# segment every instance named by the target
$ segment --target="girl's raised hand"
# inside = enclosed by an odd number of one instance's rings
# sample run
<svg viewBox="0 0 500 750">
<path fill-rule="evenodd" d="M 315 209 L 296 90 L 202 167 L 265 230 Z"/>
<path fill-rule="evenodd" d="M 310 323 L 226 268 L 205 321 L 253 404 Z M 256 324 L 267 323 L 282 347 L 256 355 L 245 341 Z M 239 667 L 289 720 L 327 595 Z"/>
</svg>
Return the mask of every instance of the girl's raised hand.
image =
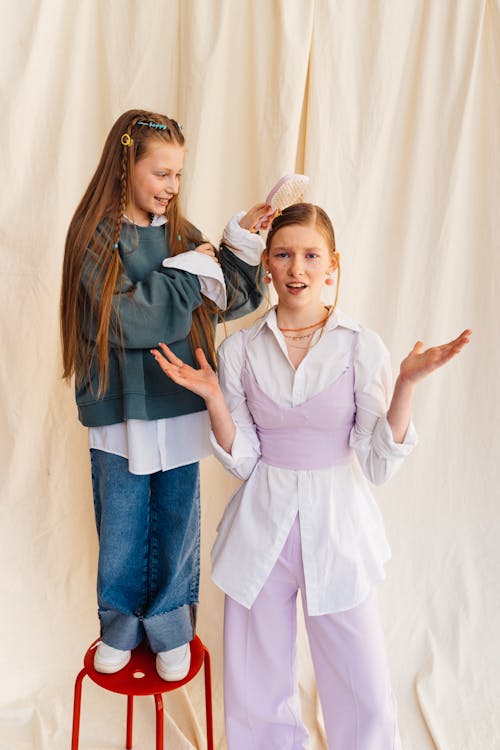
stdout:
<svg viewBox="0 0 500 750">
<path fill-rule="evenodd" d="M 259 203 L 254 206 L 240 219 L 239 223 L 242 228 L 254 233 L 260 229 L 267 230 L 272 222 L 273 219 L 276 212 L 272 209 L 270 205 L 265 203 Z"/>
<path fill-rule="evenodd" d="M 212 397 L 220 394 L 220 389 L 218 379 L 216 374 L 210 366 L 202 349 L 198 348 L 195 351 L 195 356 L 201 368 L 195 369 L 185 363 L 173 353 L 166 344 L 160 342 L 159 347 L 162 350 L 154 349 L 150 351 L 162 369 L 173 381 L 203 398 L 207 401 Z"/>
<path fill-rule="evenodd" d="M 424 350 L 424 343 L 419 340 L 405 359 L 401 362 L 399 377 L 400 381 L 414 384 L 432 372 L 446 363 L 459 353 L 468 342 L 472 333 L 470 329 L 465 329 L 459 336 L 449 343 Z"/>
</svg>

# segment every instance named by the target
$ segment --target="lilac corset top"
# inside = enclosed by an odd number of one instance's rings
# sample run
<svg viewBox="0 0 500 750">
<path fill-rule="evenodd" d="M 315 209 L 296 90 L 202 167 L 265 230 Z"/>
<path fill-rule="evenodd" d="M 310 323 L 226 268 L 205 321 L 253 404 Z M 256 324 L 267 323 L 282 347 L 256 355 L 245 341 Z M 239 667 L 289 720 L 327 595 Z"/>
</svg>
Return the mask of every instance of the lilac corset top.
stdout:
<svg viewBox="0 0 500 750">
<path fill-rule="evenodd" d="M 247 404 L 255 424 L 260 443 L 262 461 L 273 466 L 296 470 L 306 470 L 325 469 L 348 461 L 352 452 L 348 441 L 355 417 L 354 384 L 354 371 L 352 360 L 339 377 L 320 392 L 300 405 L 293 407 L 284 406 L 277 403 L 262 391 L 245 365 L 242 372 L 242 383 L 246 394 Z"/>
</svg>

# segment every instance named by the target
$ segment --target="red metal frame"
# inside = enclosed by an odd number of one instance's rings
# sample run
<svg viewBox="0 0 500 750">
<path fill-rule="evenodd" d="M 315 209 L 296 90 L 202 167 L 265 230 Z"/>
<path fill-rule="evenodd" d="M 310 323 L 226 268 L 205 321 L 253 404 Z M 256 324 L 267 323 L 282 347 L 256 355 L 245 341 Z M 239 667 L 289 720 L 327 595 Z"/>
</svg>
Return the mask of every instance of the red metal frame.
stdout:
<svg viewBox="0 0 500 750">
<path fill-rule="evenodd" d="M 77 676 L 75 683 L 74 697 L 71 750 L 78 750 L 83 678 L 87 675 L 98 685 L 109 691 L 127 695 L 126 746 L 126 750 L 132 750 L 134 696 L 139 695 L 154 695 L 156 714 L 156 750 L 164 750 L 164 711 L 162 694 L 175 690 L 189 682 L 197 675 L 203 664 L 204 672 L 206 717 L 207 750 L 213 750 L 213 728 L 210 654 L 197 635 L 190 644 L 191 652 L 191 665 L 188 675 L 182 680 L 175 682 L 166 682 L 158 676 L 155 666 L 155 656 L 144 642 L 132 652 L 131 661 L 118 673 L 107 675 L 95 671 L 93 664 L 94 655 L 98 640 L 89 647 L 84 658 L 84 667 Z"/>
</svg>

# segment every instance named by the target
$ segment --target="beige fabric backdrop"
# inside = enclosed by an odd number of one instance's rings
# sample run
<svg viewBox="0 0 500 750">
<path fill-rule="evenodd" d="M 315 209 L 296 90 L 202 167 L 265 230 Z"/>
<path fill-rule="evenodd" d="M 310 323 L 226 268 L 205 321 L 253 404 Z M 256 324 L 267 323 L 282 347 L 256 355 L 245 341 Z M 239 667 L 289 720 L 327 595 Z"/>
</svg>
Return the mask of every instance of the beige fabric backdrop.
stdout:
<svg viewBox="0 0 500 750">
<path fill-rule="evenodd" d="M 230 213 L 264 198 L 274 181 L 287 171 L 303 171 L 311 177 L 310 198 L 324 206 L 334 219 L 344 268 L 340 306 L 382 334 L 397 364 L 417 338 L 437 344 L 470 325 L 474 339 L 461 357 L 420 387 L 414 414 L 422 443 L 390 484 L 376 490 L 394 552 L 380 598 L 405 750 L 496 750 L 500 749 L 498 475 L 498 246 L 500 79 L 500 5 L 495 0 L 1 0 L 2 109 L 0 151 L 4 185 L 1 203 L 1 446 L 2 473 L 0 750 L 64 750 L 69 748 L 73 682 L 86 647 L 97 635 L 94 590 L 96 550 L 85 430 L 78 425 L 72 391 L 59 380 L 58 298 L 65 229 L 94 168 L 110 125 L 123 110 L 138 106 L 169 113 L 184 123 L 188 146 L 183 192 L 186 213 L 216 242 Z M 211 458 L 202 464 L 203 566 L 199 633 L 213 653 L 217 748 L 224 749 L 221 674 L 222 595 L 210 581 L 208 552 L 223 508 L 235 484 Z M 85 681 L 81 750 L 124 746 L 124 700 Z M 203 746 L 203 693 L 201 679 L 167 698 L 169 748 L 179 750 Z M 326 747 L 304 634 L 301 638 L 301 692 L 313 750 Z M 153 700 L 141 699 L 136 706 L 136 747 L 154 747 Z"/>
</svg>

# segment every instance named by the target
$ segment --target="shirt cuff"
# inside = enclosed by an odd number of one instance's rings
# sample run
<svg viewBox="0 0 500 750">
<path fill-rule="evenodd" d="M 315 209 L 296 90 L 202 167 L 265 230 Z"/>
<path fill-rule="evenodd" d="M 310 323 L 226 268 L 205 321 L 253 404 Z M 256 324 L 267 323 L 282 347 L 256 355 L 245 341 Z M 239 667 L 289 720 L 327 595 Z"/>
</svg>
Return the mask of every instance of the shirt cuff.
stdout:
<svg viewBox="0 0 500 750">
<path fill-rule="evenodd" d="M 265 242 L 261 236 L 241 227 L 239 222 L 247 212 L 241 210 L 229 220 L 224 230 L 222 238 L 222 242 L 228 246 L 234 253 L 238 257 L 249 265 L 256 266 L 260 263 L 263 250 L 265 249 Z"/>
<path fill-rule="evenodd" d="M 411 419 L 404 439 L 402 443 L 396 443 L 393 438 L 392 430 L 387 420 L 386 416 L 382 416 L 378 420 L 373 433 L 373 447 L 376 453 L 381 457 L 387 459 L 394 459 L 407 457 L 418 443 L 418 436 L 412 420 Z"/>
<path fill-rule="evenodd" d="M 227 305 L 227 300 L 226 287 L 222 271 L 219 265 L 210 257 L 200 252 L 194 251 L 188 251 L 171 257 L 165 258 L 162 262 L 163 267 L 186 271 L 199 277 L 201 293 L 213 301 L 222 310 L 226 309 Z"/>
<path fill-rule="evenodd" d="M 226 452 L 219 444 L 216 439 L 214 433 L 210 430 L 210 440 L 214 455 L 221 463 L 227 471 L 238 474 L 243 465 L 250 461 L 253 466 L 257 458 L 253 452 L 249 450 L 248 442 L 237 428 L 230 453 Z"/>
</svg>

